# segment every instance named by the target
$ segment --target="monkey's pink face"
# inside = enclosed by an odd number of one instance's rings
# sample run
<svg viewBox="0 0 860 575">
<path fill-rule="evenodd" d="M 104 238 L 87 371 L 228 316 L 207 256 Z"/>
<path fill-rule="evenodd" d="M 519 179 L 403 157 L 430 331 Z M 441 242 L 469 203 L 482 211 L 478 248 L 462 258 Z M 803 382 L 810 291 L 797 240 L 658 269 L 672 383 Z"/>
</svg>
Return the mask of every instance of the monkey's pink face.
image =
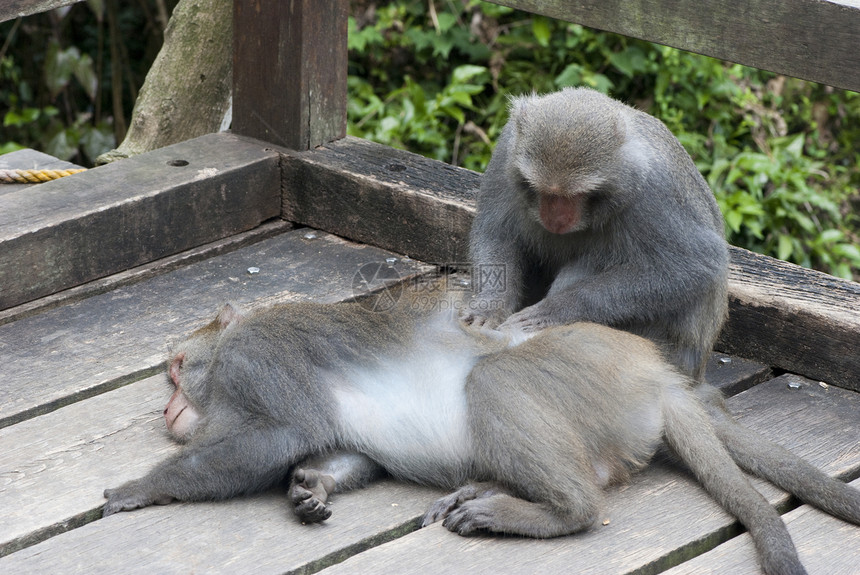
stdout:
<svg viewBox="0 0 860 575">
<path fill-rule="evenodd" d="M 168 372 L 169 376 L 175 387 L 175 391 L 170 398 L 164 410 L 164 416 L 168 430 L 173 437 L 179 441 L 186 441 L 197 427 L 200 417 L 196 410 L 188 400 L 182 388 L 181 381 L 181 372 L 182 364 L 185 358 L 185 353 L 181 352 L 172 359 Z"/>
<path fill-rule="evenodd" d="M 547 231 L 556 234 L 564 234 L 578 230 L 582 227 L 585 198 L 585 194 L 581 193 L 570 195 L 551 195 L 541 193 L 539 197 L 539 215 L 541 223 Z"/>
</svg>

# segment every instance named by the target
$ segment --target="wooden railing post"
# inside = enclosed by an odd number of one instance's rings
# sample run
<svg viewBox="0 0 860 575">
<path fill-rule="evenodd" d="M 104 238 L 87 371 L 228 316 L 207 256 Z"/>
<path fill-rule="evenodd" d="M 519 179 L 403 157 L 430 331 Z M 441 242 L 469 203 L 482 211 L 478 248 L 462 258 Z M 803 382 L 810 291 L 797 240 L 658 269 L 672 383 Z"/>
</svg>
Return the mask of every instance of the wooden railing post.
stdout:
<svg viewBox="0 0 860 575">
<path fill-rule="evenodd" d="M 296 150 L 306 150 L 343 137 L 346 132 L 347 78 L 347 32 L 348 0 L 234 0 L 233 57 L 233 132 L 267 141 Z"/>
</svg>

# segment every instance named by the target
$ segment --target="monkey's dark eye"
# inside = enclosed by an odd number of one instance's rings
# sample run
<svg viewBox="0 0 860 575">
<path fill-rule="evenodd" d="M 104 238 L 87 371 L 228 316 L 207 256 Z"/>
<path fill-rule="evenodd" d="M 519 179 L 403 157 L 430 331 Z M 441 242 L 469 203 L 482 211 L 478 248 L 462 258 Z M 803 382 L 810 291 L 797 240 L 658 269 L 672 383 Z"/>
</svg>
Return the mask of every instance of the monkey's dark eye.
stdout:
<svg viewBox="0 0 860 575">
<path fill-rule="evenodd" d="M 527 198 L 531 199 L 535 199 L 539 196 L 539 192 L 537 188 L 531 183 L 524 178 L 520 177 L 519 180 L 519 189 L 523 190 Z"/>
<path fill-rule="evenodd" d="M 175 356 L 172 361 L 169 367 L 168 371 L 170 378 L 177 387 L 180 385 L 180 371 L 185 357 L 185 353 L 183 352 Z"/>
</svg>

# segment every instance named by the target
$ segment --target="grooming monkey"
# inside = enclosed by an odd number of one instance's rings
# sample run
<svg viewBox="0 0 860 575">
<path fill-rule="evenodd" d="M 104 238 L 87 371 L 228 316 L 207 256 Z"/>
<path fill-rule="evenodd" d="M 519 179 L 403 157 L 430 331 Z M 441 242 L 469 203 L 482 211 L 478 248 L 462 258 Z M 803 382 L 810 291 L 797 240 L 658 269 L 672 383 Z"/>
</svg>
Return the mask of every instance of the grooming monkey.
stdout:
<svg viewBox="0 0 860 575">
<path fill-rule="evenodd" d="M 591 89 L 577 88 L 540 96 L 533 95 L 512 99 L 509 117 L 481 183 L 470 240 L 471 261 L 481 276 L 475 283 L 478 294 L 463 316 L 468 323 L 531 331 L 554 325 L 587 320 L 638 334 L 659 345 L 670 362 L 693 379 L 696 391 L 705 402 L 717 434 L 740 467 L 767 480 L 826 512 L 856 523 L 856 513 L 842 514 L 843 483 L 823 480 L 814 467 L 737 422 L 726 412 L 721 393 L 703 381 L 706 363 L 727 314 L 728 253 L 723 220 L 711 190 L 680 143 L 659 120 Z M 504 271 L 502 281 L 489 281 L 485 273 Z M 857 509 L 856 491 L 851 490 L 849 508 Z"/>
<path fill-rule="evenodd" d="M 685 150 L 660 121 L 593 90 L 582 88 L 512 99 L 509 118 L 482 179 L 470 240 L 471 260 L 479 272 L 504 270 L 504 281 L 477 281 L 478 300 L 470 309 L 481 311 L 467 315 L 467 321 L 530 330 L 578 321 L 590 321 L 642 335 L 664 347 L 673 364 L 696 379 L 702 378 L 708 356 L 727 312 L 728 249 L 724 237 L 723 220 L 712 193 Z"/>
<path fill-rule="evenodd" d="M 279 305 L 244 315 L 228 304 L 211 323 L 193 333 L 173 351 L 167 372 L 176 388 L 164 412 L 169 431 L 186 446 L 141 478 L 105 492 L 104 515 L 174 500 L 220 499 L 260 490 L 283 479 L 296 464 L 290 495 L 302 520 L 319 521 L 329 516 L 324 499 L 333 491 L 359 487 L 383 469 L 395 477 L 457 490 L 433 504 L 424 519 L 424 525 L 441 519 L 449 530 L 465 535 L 480 530 L 547 538 L 584 530 L 598 517 L 602 486 L 622 480 L 648 461 L 663 439 L 689 466 L 708 491 L 749 528 L 768 574 L 804 573 L 782 519 L 748 482 L 715 435 L 687 377 L 661 359 L 659 351 L 648 339 L 588 322 L 552 327 L 535 334 L 506 333 L 464 326 L 455 312 L 427 308 L 409 295 L 390 313 L 370 313 L 360 303 Z M 843 514 L 860 521 L 860 497 L 844 499 Z"/>
</svg>

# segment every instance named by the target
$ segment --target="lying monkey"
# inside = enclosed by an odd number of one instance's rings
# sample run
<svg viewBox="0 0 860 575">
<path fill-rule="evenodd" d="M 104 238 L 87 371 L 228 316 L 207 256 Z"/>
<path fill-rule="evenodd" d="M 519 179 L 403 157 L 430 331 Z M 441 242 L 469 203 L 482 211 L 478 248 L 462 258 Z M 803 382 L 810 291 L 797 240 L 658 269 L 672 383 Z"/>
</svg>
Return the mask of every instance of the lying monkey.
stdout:
<svg viewBox="0 0 860 575">
<path fill-rule="evenodd" d="M 186 446 L 141 478 L 105 492 L 104 515 L 166 502 L 225 498 L 261 490 L 285 478 L 298 462 L 307 468 L 295 471 L 290 495 L 304 520 L 319 521 L 330 516 L 324 502 L 330 492 L 360 486 L 382 468 L 394 477 L 457 490 L 434 504 L 424 518 L 424 525 L 443 519 L 446 528 L 464 535 L 482 530 L 549 538 L 585 530 L 597 519 L 604 486 L 623 480 L 647 463 L 663 440 L 691 469 L 710 494 L 749 529 L 768 574 L 805 573 L 781 517 L 751 485 L 715 435 L 705 410 L 691 390 L 689 379 L 661 358 L 657 346 L 638 336 L 588 322 L 551 328 L 534 334 L 505 333 L 463 325 L 453 311 L 421 309 L 416 298 L 404 297 L 396 309 L 386 313 L 367 312 L 360 303 L 279 305 L 244 314 L 227 304 L 212 322 L 191 334 L 172 354 L 168 375 L 176 388 L 164 412 L 169 432 Z M 853 520 L 860 518 L 860 506 L 855 506 Z"/>
</svg>

